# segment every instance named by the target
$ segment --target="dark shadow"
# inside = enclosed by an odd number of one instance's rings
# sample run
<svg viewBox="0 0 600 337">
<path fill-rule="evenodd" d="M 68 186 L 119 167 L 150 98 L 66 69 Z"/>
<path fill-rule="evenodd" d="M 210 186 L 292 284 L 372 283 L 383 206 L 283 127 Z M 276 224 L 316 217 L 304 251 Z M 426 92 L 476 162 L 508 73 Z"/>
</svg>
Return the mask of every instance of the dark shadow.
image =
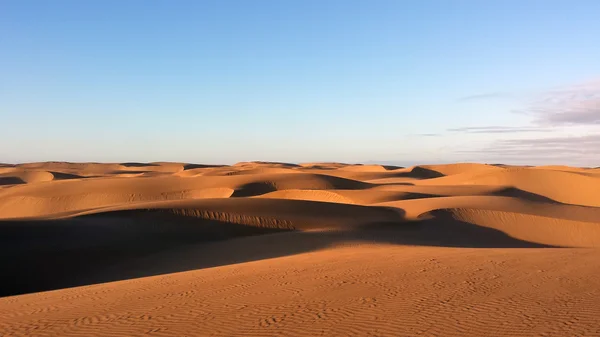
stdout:
<svg viewBox="0 0 600 337">
<path fill-rule="evenodd" d="M 0 186 L 7 185 L 25 184 L 27 182 L 22 179 L 18 177 L 12 176 L 6 176 L 4 177 L 0 177 Z M 87 178 L 78 175 L 58 172 L 50 171 L 49 172 L 54 176 L 54 180 L 76 179 L 85 178 Z"/>
<path fill-rule="evenodd" d="M 434 218 L 420 221 L 403 221 L 403 210 L 393 209 L 398 213 L 399 221 L 383 222 L 366 222 L 352 228 L 338 228 L 334 230 L 301 232 L 282 228 L 267 228 L 185 216 L 174 217 L 172 213 L 155 211 L 122 211 L 61 220 L 37 221 L 0 221 L 0 265 L 5 276 L 0 281 L 0 296 L 5 296 L 56 289 L 205 268 L 298 254 L 348 242 L 369 242 L 402 245 L 448 247 L 494 248 L 540 248 L 549 246 L 524 241 L 513 238 L 500 231 L 455 220 L 446 212 L 433 212 Z"/>
<path fill-rule="evenodd" d="M 153 167 L 160 166 L 159 164 L 147 163 L 128 162 L 126 163 L 120 163 L 119 165 L 126 167 Z"/>
<path fill-rule="evenodd" d="M 258 182 L 246 184 L 237 188 L 230 197 L 245 197 L 262 195 L 268 193 L 273 192 L 278 190 L 275 185 L 264 182 Z"/>
<path fill-rule="evenodd" d="M 26 182 L 21 179 L 22 178 L 16 177 L 9 176 L 5 177 L 0 177 L 0 186 L 6 185 L 10 185 L 23 184 Z"/>
<path fill-rule="evenodd" d="M 406 177 L 418 179 L 429 179 L 442 177 L 445 176 L 441 173 L 437 171 L 417 166 L 410 171 L 408 172 L 399 172 L 390 176 L 391 177 Z"/>
<path fill-rule="evenodd" d="M 457 220 L 452 217 L 449 212 L 441 210 L 441 211 L 430 212 L 431 218 L 418 221 L 407 222 L 402 227 L 392 223 L 383 223 L 376 226 L 382 232 L 378 233 L 368 231 L 377 242 L 383 242 L 404 245 L 447 247 L 478 248 L 559 248 L 555 246 L 529 242 L 514 238 L 499 230 Z"/>
<path fill-rule="evenodd" d="M 78 179 L 87 178 L 89 177 L 85 177 L 74 174 L 59 172 L 50 171 L 53 175 L 55 180 L 59 180 Z"/>
<path fill-rule="evenodd" d="M 509 187 L 489 194 L 495 196 L 502 196 L 513 197 L 536 202 L 541 202 L 558 204 L 560 203 L 547 197 L 534 193 L 526 191 L 513 187 Z"/>
<path fill-rule="evenodd" d="M 117 170 L 115 171 L 111 171 L 107 173 L 113 175 L 126 174 L 142 174 L 152 172 L 154 171 L 135 171 L 121 170 Z"/>
<path fill-rule="evenodd" d="M 236 237 L 280 232 L 285 229 L 273 228 L 264 228 L 196 218 L 177 217 L 161 212 L 139 212 L 123 211 L 113 215 L 100 214 L 63 220 L 33 221 L 0 221 L 0 264 L 4 275 L 11 275 L 0 280 L 0 296 L 4 296 L 77 286 L 88 284 L 123 279 L 116 275 L 109 274 L 91 277 L 95 272 L 134 259 L 183 246 L 205 242 L 228 239 Z"/>
<path fill-rule="evenodd" d="M 413 192 L 400 192 L 403 193 L 403 194 L 401 198 L 394 200 L 401 200 L 420 199 L 433 198 L 440 197 L 440 195 L 434 194 L 419 193 Z"/>
<path fill-rule="evenodd" d="M 340 168 L 338 167 L 327 166 L 321 165 L 313 165 L 304 167 L 302 168 L 306 169 L 310 169 L 327 170 L 336 170 Z"/>
<path fill-rule="evenodd" d="M 299 167 L 299 168 L 309 170 L 315 169 L 320 170 L 337 170 L 344 167 L 351 166 L 353 166 L 351 164 L 343 163 L 318 163 L 316 164 L 304 165 Z"/>
<path fill-rule="evenodd" d="M 322 180 L 322 186 L 327 186 L 327 189 L 352 190 L 362 190 L 372 188 L 380 185 L 340 177 L 321 174 L 310 174 L 315 178 Z M 232 197 L 245 197 L 261 195 L 279 190 L 276 181 L 257 181 L 239 186 L 232 195 Z M 234 175 L 239 174 L 239 172 L 231 172 L 226 175 Z M 297 177 L 297 175 L 293 175 L 292 178 Z M 314 189 L 325 189 L 318 187 Z"/>
<path fill-rule="evenodd" d="M 383 168 L 389 171 L 392 170 L 404 169 L 405 168 L 401 166 L 385 165 L 381 165 Z"/>
<path fill-rule="evenodd" d="M 225 165 L 212 165 L 194 164 L 186 164 L 183 166 L 184 170 L 196 169 L 201 168 L 212 168 L 225 167 Z"/>
<path fill-rule="evenodd" d="M 396 182 L 392 183 L 382 183 L 380 184 L 376 183 L 372 183 L 372 184 L 380 186 L 391 186 L 395 185 L 404 186 L 412 186 L 416 185 L 414 183 L 406 182 Z"/>
</svg>

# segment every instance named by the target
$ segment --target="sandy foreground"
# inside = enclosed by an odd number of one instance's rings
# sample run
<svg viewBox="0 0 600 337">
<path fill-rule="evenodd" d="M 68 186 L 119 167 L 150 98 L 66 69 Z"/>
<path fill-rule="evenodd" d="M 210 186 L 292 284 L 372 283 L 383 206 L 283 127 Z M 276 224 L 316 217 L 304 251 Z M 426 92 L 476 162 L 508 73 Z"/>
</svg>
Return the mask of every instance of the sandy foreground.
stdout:
<svg viewBox="0 0 600 337">
<path fill-rule="evenodd" d="M 0 166 L 0 336 L 528 336 L 600 336 L 600 169 L 557 166 L 532 167 L 474 164 L 427 165 L 404 168 L 373 165 L 254 163 L 219 166 L 173 163 L 126 163 L 114 164 L 50 162 Z"/>
</svg>

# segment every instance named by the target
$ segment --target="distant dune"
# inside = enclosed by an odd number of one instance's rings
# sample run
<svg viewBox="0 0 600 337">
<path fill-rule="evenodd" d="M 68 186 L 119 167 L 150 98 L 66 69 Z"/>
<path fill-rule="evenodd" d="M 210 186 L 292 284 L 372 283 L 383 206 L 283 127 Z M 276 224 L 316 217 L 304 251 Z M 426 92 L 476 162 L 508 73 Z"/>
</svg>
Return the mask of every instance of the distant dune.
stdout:
<svg viewBox="0 0 600 337">
<path fill-rule="evenodd" d="M 600 335 L 600 170 L 559 166 L 527 167 L 466 163 L 401 167 L 371 164 L 242 162 L 229 166 L 182 163 L 80 163 L 48 162 L 14 165 L 0 164 L 0 263 L 3 273 L 0 291 L 0 336 L 193 336 L 547 336 Z"/>
</svg>

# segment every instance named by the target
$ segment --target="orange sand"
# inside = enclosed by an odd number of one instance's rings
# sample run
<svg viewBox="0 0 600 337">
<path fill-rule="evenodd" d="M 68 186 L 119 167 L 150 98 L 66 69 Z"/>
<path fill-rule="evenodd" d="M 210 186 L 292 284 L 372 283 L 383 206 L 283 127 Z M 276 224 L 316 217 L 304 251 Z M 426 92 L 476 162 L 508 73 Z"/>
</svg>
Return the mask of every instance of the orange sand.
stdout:
<svg viewBox="0 0 600 337">
<path fill-rule="evenodd" d="M 249 162 L 228 166 L 165 163 L 79 164 L 55 162 L 0 166 L 0 238 L 2 274 L 0 297 L 0 336 L 487 336 L 600 336 L 600 175 L 597 170 L 561 166 L 525 167 L 473 164 L 427 165 L 404 168 L 374 165 L 257 163 Z"/>
</svg>

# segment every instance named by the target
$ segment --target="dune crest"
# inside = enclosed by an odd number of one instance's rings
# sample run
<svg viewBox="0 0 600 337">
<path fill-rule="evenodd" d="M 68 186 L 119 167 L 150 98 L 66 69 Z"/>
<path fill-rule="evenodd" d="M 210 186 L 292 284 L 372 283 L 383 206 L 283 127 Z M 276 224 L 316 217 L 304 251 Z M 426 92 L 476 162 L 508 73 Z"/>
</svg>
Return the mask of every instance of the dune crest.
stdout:
<svg viewBox="0 0 600 337">
<path fill-rule="evenodd" d="M 559 166 L 532 167 L 467 163 L 402 167 L 333 163 L 241 162 L 231 166 L 160 162 L 86 163 L 47 162 L 0 166 L 0 262 L 5 276 L 0 285 L 0 336 L 163 335 L 201 335 L 230 336 L 245 335 L 328 336 L 507 335 L 592 335 L 600 331 L 598 299 L 600 260 L 600 170 Z"/>
<path fill-rule="evenodd" d="M 569 220 L 549 217 L 512 212 L 507 212 L 478 209 L 450 209 L 448 211 L 453 218 L 480 226 L 497 229 L 511 236 L 521 240 L 549 245 L 569 247 L 600 247 L 600 223 Z"/>
</svg>

